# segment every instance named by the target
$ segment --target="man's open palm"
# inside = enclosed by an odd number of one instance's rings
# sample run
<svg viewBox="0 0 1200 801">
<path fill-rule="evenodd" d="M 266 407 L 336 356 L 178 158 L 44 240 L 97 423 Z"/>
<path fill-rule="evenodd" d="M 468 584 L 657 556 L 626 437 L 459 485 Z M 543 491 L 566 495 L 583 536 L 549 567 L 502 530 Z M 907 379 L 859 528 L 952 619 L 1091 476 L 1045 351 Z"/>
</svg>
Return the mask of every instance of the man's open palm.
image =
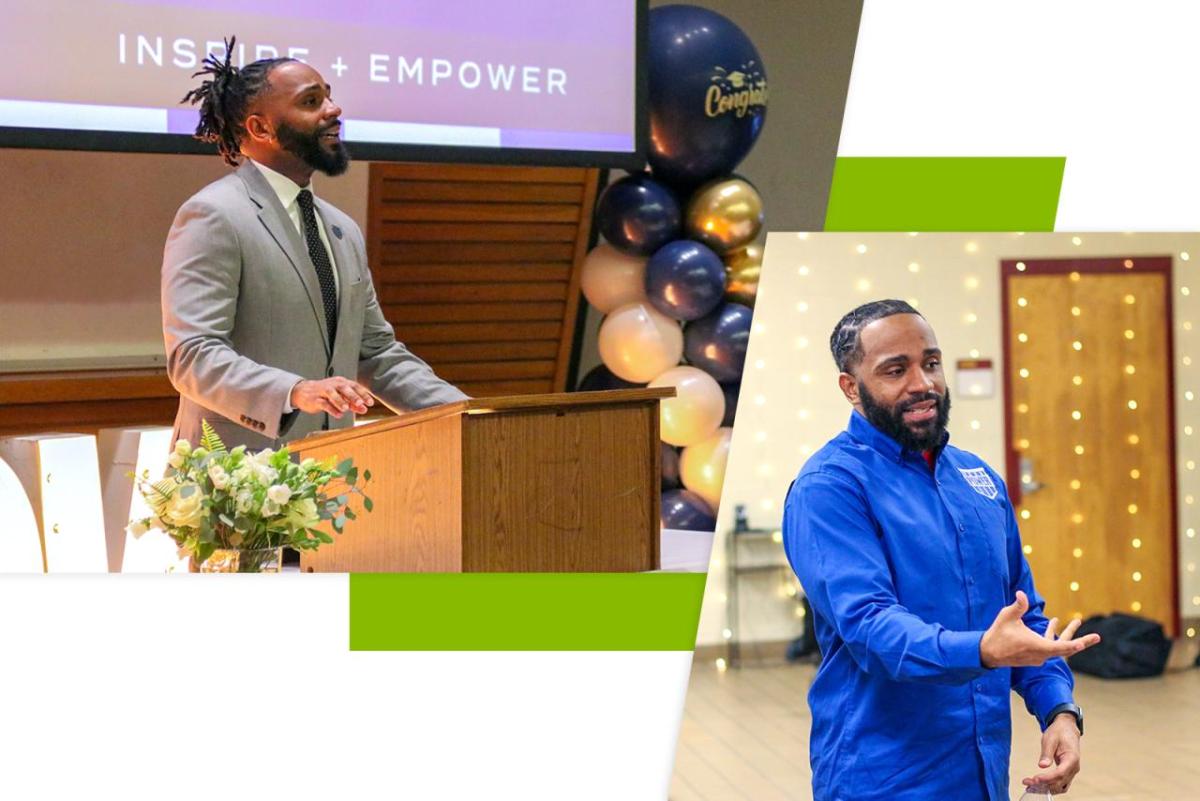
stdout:
<svg viewBox="0 0 1200 801">
<path fill-rule="evenodd" d="M 1040 635 L 1024 624 L 1023 617 L 1029 608 L 1028 599 L 1024 592 L 1017 590 L 1015 601 L 1001 610 L 982 638 L 980 645 L 981 663 L 988 668 L 1037 666 L 1054 657 L 1067 657 L 1080 652 L 1100 642 L 1099 634 L 1089 634 L 1077 640 L 1072 639 L 1079 626 L 1079 620 L 1072 621 L 1056 638 L 1057 619 L 1052 619 L 1044 635 Z"/>
</svg>

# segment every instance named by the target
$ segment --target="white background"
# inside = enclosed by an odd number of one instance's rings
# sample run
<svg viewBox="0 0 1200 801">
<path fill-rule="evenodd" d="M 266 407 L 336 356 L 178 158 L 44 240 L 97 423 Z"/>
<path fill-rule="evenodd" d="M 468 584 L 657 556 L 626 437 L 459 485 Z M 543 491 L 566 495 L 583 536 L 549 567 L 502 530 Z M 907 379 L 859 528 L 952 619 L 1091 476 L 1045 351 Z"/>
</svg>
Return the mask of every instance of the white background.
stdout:
<svg viewBox="0 0 1200 801">
<path fill-rule="evenodd" d="M 1137 3 L 1096 0 L 981 2 L 974 0 L 866 0 L 856 48 L 838 156 L 1065 156 L 1067 161 L 1055 230 L 1195 230 L 1200 222 L 1200 153 L 1197 134 L 1200 106 L 1195 100 L 1200 54 L 1195 35 L 1200 28 L 1200 4 L 1178 0 L 1146 0 Z"/>
<path fill-rule="evenodd" d="M 30 799 L 114 797 L 123 799 L 314 798 L 663 799 L 666 795 L 691 657 L 690 652 L 349 652 L 347 575 L 218 576 L 60 576 L 0 577 L 0 797 Z"/>
</svg>

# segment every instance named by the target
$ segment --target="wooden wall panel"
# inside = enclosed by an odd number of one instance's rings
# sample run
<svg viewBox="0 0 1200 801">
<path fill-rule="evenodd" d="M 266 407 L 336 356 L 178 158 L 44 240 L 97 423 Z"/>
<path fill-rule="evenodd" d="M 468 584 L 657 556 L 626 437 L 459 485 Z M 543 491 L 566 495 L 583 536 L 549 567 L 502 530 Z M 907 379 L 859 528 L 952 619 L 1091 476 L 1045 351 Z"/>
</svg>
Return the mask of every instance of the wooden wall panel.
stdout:
<svg viewBox="0 0 1200 801">
<path fill-rule="evenodd" d="M 146 425 L 172 425 L 175 415 L 178 397 L 162 369 L 58 372 L 0 375 L 0 436 L 47 432 L 94 433 L 104 427 Z"/>
<path fill-rule="evenodd" d="M 578 308 L 580 267 L 587 245 L 599 174 L 595 169 L 469 165 L 371 164 L 369 181 L 368 252 L 381 307 L 399 336 L 444 377 L 475 397 L 564 391 Z M 93 370 L 56 373 L 0 374 L 0 436 L 53 431 L 93 433 L 104 426 L 172 425 L 178 398 L 161 368 L 144 370 Z"/>
<path fill-rule="evenodd" d="M 587 246 L 599 172 L 590 169 L 418 164 L 371 164 L 368 222 L 368 255 L 384 314 L 396 329 L 397 335 L 440 374 L 475 396 L 564 391 L 578 310 L 579 271 Z"/>
</svg>

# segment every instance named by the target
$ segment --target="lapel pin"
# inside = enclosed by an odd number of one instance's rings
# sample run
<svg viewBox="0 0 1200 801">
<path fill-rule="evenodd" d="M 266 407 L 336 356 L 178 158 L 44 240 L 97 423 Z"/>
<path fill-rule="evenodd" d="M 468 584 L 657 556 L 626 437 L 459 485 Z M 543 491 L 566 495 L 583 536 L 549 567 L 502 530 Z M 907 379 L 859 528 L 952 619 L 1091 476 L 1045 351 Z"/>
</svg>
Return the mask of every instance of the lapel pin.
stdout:
<svg viewBox="0 0 1200 801">
<path fill-rule="evenodd" d="M 343 234 L 341 229 L 338 225 L 333 225 L 332 228 L 333 233 L 336 238 L 341 239 L 343 238 Z"/>
</svg>

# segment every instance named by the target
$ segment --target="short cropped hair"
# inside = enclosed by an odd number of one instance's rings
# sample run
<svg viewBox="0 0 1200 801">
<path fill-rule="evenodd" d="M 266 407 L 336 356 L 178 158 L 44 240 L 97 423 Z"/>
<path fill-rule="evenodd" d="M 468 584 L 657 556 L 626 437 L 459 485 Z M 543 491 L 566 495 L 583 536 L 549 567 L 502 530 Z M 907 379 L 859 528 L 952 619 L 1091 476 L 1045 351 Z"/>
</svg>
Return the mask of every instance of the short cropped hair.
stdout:
<svg viewBox="0 0 1200 801">
<path fill-rule="evenodd" d="M 868 302 L 859 306 L 842 317 L 835 327 L 830 338 L 830 349 L 834 360 L 840 372 L 849 373 L 859 365 L 864 355 L 861 340 L 861 330 L 874 321 L 898 314 L 914 314 L 921 316 L 917 310 L 905 301 L 894 299 L 887 299 Z"/>
</svg>

